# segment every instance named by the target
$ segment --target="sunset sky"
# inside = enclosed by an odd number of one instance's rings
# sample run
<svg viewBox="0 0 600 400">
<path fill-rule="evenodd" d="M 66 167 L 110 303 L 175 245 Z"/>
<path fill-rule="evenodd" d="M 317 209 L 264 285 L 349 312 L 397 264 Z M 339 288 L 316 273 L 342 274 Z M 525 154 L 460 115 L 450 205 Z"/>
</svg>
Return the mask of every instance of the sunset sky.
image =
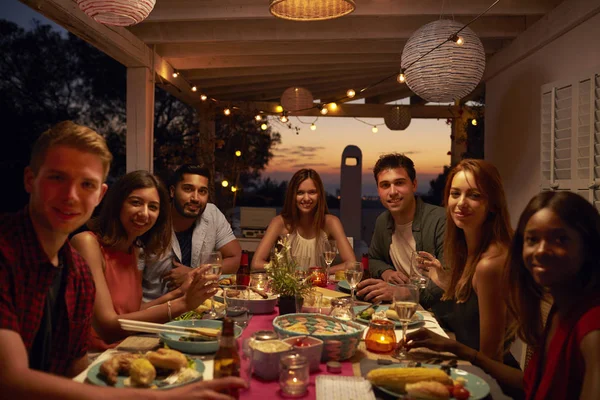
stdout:
<svg viewBox="0 0 600 400">
<path fill-rule="evenodd" d="M 282 144 L 274 150 L 275 156 L 268 166 L 264 176 L 280 181 L 289 180 L 296 170 L 307 167 L 313 168 L 319 172 L 329 193 L 334 194 L 340 183 L 340 168 L 342 152 L 347 145 L 355 145 L 361 149 L 363 157 L 363 195 L 376 195 L 376 187 L 372 173 L 373 166 L 380 155 L 389 152 L 403 152 L 413 159 L 417 171 L 418 191 L 426 194 L 429 188 L 429 181 L 442 172 L 443 166 L 450 163 L 450 158 L 447 154 L 450 149 L 450 127 L 446 125 L 445 120 L 426 119 L 413 119 L 406 131 L 391 131 L 383 124 L 383 119 L 361 119 L 368 124 L 349 118 L 321 117 L 316 121 L 317 131 L 310 130 L 310 124 L 316 119 L 312 117 L 300 117 L 301 122 L 295 117 L 290 117 L 290 123 L 301 128 L 299 135 L 278 122 L 273 122 L 274 128 L 280 132 L 282 137 Z M 13 21 L 27 29 L 32 28 L 34 18 L 46 24 L 51 24 L 58 29 L 62 29 L 17 0 L 9 0 L 0 9 L 0 18 Z M 371 132 L 373 124 L 378 126 L 378 133 Z"/>
<path fill-rule="evenodd" d="M 450 164 L 450 158 L 447 154 L 450 149 L 450 129 L 445 120 L 425 119 L 413 119 L 409 127 L 404 131 L 390 131 L 384 124 L 382 118 L 360 119 L 372 125 L 367 125 L 352 118 L 318 117 L 316 132 L 309 129 L 314 117 L 300 117 L 301 121 L 309 124 L 300 123 L 296 117 L 290 117 L 290 123 L 301 128 L 299 135 L 283 126 L 274 124 L 275 128 L 282 134 L 282 144 L 274 150 L 275 157 L 269 165 L 265 175 L 278 180 L 288 180 L 297 169 L 308 167 L 313 168 L 319 172 L 329 193 L 335 194 L 335 189 L 339 188 L 341 156 L 346 145 L 355 145 L 361 149 L 363 158 L 363 195 L 376 195 L 376 187 L 372 172 L 372 168 L 380 155 L 391 152 L 405 153 L 414 161 L 417 172 L 418 192 L 427 192 L 429 188 L 429 181 L 442 172 L 444 165 Z M 379 128 L 377 134 L 371 131 L 373 124 Z"/>
</svg>

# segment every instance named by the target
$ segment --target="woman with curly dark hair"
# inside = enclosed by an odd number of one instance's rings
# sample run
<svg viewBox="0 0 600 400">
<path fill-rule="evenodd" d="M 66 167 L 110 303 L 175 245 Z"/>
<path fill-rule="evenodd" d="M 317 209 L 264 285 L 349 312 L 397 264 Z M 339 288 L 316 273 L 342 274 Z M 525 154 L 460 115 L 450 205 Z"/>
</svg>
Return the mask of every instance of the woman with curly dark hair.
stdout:
<svg viewBox="0 0 600 400">
<path fill-rule="evenodd" d="M 162 323 L 193 309 L 211 296 L 216 284 L 207 284 L 209 280 L 202 269 L 195 271 L 185 286 L 149 303 L 142 303 L 142 275 L 137 265 L 141 255 L 146 258 L 159 257 L 169 248 L 171 233 L 170 203 L 168 194 L 162 183 L 153 175 L 146 171 L 134 171 L 124 176 L 109 189 L 98 217 L 91 220 L 88 224 L 90 231 L 80 233 L 71 240 L 72 246 L 78 250 L 90 266 L 96 288 L 96 296 L 94 308 L 93 327 L 90 338 L 90 348 L 94 350 L 105 350 L 128 334 L 120 329 L 119 318 Z"/>
</svg>

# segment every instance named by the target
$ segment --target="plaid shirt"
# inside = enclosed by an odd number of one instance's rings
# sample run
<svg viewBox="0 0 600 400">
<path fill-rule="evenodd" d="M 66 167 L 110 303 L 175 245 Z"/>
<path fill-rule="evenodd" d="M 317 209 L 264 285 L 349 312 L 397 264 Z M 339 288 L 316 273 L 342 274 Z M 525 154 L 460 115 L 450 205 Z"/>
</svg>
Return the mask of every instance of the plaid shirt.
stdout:
<svg viewBox="0 0 600 400">
<path fill-rule="evenodd" d="M 8 329 L 19 333 L 28 352 L 31 348 L 41 323 L 46 297 L 58 269 L 52 265 L 38 240 L 27 208 L 17 213 L 0 216 L 0 329 Z M 86 354 L 95 296 L 95 288 L 92 276 L 88 266 L 84 260 L 70 245 L 67 241 L 59 251 L 67 270 L 63 308 L 60 313 L 68 316 L 59 320 L 53 330 L 49 372 L 59 375 L 65 375 L 72 362 Z"/>
</svg>

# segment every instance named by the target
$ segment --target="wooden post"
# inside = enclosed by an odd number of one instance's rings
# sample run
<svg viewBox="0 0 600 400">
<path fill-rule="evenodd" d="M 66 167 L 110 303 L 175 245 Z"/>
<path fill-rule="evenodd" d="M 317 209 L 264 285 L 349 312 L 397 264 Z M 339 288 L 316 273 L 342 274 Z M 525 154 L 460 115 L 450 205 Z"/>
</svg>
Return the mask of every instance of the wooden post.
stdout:
<svg viewBox="0 0 600 400">
<path fill-rule="evenodd" d="M 127 172 L 138 170 L 146 170 L 153 173 L 153 133 L 154 111 L 154 85 L 152 79 L 152 73 L 148 68 L 142 67 L 130 68 L 127 69 L 127 103 L 126 107 L 127 117 L 126 158 L 126 168 Z"/>
</svg>

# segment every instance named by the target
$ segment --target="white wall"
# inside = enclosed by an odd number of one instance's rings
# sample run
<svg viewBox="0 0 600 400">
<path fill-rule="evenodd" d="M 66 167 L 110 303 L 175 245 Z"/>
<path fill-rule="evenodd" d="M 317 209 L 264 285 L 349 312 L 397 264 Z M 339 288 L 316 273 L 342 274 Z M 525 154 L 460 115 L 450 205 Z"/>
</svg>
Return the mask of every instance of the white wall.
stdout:
<svg viewBox="0 0 600 400">
<path fill-rule="evenodd" d="M 580 25 L 560 36 L 534 53 L 500 73 L 486 83 L 485 148 L 485 159 L 497 166 L 503 179 L 513 226 L 515 227 L 521 212 L 532 196 L 539 192 L 540 174 L 540 118 L 541 86 L 549 82 L 578 77 L 600 68 L 600 14 L 596 14 Z"/>
</svg>

